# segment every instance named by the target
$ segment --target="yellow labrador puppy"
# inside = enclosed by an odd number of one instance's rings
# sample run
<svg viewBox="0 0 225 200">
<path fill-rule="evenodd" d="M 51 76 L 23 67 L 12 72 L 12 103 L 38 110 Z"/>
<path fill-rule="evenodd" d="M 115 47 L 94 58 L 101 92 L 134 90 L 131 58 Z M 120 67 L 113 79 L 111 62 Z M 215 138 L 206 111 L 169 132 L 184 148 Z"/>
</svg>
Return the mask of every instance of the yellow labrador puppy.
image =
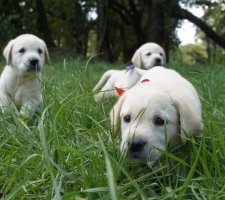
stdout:
<svg viewBox="0 0 225 200">
<path fill-rule="evenodd" d="M 105 72 L 95 87 L 94 86 L 93 92 L 96 92 L 100 90 L 94 97 L 96 102 L 102 101 L 104 99 L 108 99 L 112 97 L 117 97 L 118 95 L 114 88 L 120 88 L 125 89 L 130 88 L 136 84 L 140 77 L 139 73 L 136 72 L 136 68 L 150 69 L 151 68 L 155 66 L 164 66 L 166 62 L 166 58 L 165 53 L 162 47 L 155 43 L 146 43 L 136 50 L 131 60 L 133 64 L 133 65 L 129 66 L 124 70 L 109 70 Z"/>
<path fill-rule="evenodd" d="M 10 41 L 5 48 L 3 54 L 6 60 L 7 64 L 4 69 L 0 77 L 0 105 L 3 112 L 7 111 L 9 102 L 13 102 L 20 110 L 20 115 L 25 118 L 31 118 L 37 109 L 42 103 L 42 97 L 39 80 L 40 78 L 40 74 L 44 66 L 44 64 L 49 62 L 49 57 L 47 48 L 45 42 L 39 38 L 34 35 L 30 34 L 23 34 Z"/>
<path fill-rule="evenodd" d="M 193 85 L 174 70 L 157 66 L 147 71 L 141 78 L 139 83 L 124 93 L 119 99 L 110 112 L 111 123 L 117 132 L 119 128 L 122 134 L 121 151 L 126 152 L 131 158 L 146 161 L 149 166 L 153 166 L 154 162 L 161 156 L 160 150 L 166 150 L 167 146 L 172 146 L 185 142 L 190 135 L 198 136 L 203 128 L 201 113 L 201 104 L 197 93 Z"/>
</svg>

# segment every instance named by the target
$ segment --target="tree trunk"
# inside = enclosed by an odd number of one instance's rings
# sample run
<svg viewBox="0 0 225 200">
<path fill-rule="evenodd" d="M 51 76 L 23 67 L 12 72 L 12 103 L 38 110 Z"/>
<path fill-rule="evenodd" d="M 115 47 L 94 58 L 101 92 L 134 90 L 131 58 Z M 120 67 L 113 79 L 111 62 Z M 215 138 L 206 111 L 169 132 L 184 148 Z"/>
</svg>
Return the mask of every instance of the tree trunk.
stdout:
<svg viewBox="0 0 225 200">
<path fill-rule="evenodd" d="M 170 13 L 170 9 L 171 5 L 176 5 L 177 2 L 173 0 L 163 0 L 159 1 L 151 0 L 153 1 L 148 1 L 148 7 L 147 5 L 148 15 L 148 20 L 146 25 L 147 35 L 147 41 L 157 43 L 163 47 L 167 56 L 167 61 L 169 58 L 169 52 L 171 40 L 171 36 L 177 24 L 177 20 L 171 20 Z"/>
<path fill-rule="evenodd" d="M 48 23 L 44 6 L 43 1 L 44 0 L 36 0 L 35 3 L 36 3 L 37 15 L 37 27 L 39 32 L 43 34 L 44 39 L 48 47 L 54 47 L 54 44 L 52 39 L 51 30 Z"/>
<path fill-rule="evenodd" d="M 108 0 L 102 1 L 103 0 L 98 0 L 97 11 L 98 15 L 97 24 L 97 39 L 96 52 L 100 54 L 98 57 L 106 61 L 112 61 L 113 59 L 110 47 L 110 45 L 108 33 Z"/>
<path fill-rule="evenodd" d="M 139 47 L 135 45 L 135 47 L 128 45 L 127 43 L 126 30 L 124 28 L 123 23 L 120 23 L 119 25 L 119 29 L 120 37 L 118 42 L 119 42 L 122 52 L 122 58 L 123 62 L 131 61 L 129 60 L 131 59 L 134 52 L 134 49 Z"/>
<path fill-rule="evenodd" d="M 209 27 L 206 23 L 199 18 L 195 16 L 191 13 L 186 10 L 181 8 L 182 7 L 177 6 L 173 8 L 172 16 L 181 19 L 186 19 L 193 23 L 197 26 L 205 33 L 207 37 L 211 38 L 215 43 L 224 48 L 225 48 L 225 39 L 217 34 L 213 29 Z"/>
<path fill-rule="evenodd" d="M 150 42 L 154 42 L 160 44 L 162 44 L 163 38 L 163 12 L 161 5 L 161 3 L 154 2 L 150 3 L 149 1 L 148 10 L 148 15 L 147 32 L 147 40 Z"/>
<path fill-rule="evenodd" d="M 141 26 L 142 22 L 143 17 L 142 17 L 145 5 L 145 3 L 143 7 L 144 8 L 138 10 L 137 7 L 137 2 L 136 4 L 134 0 L 129 0 L 128 3 L 129 1 L 129 6 L 131 10 L 131 14 L 130 14 L 132 18 L 131 17 L 132 21 L 134 30 L 136 36 L 137 44 L 143 44 L 146 40 L 145 34 L 143 34 L 142 25 Z"/>
<path fill-rule="evenodd" d="M 211 43 L 209 38 L 207 36 L 206 38 L 207 48 L 207 52 L 208 62 L 209 64 L 213 63 L 211 61 L 212 57 L 211 50 L 211 44 L 209 43 Z"/>
<path fill-rule="evenodd" d="M 143 14 L 145 10 L 146 2 L 151 1 L 149 0 L 145 0 L 141 3 L 137 1 L 133 0 L 128 0 L 127 2 L 123 1 L 114 0 L 110 0 L 109 3 L 110 9 L 112 10 L 120 16 L 123 22 L 124 23 L 129 26 L 132 26 L 134 33 L 129 33 L 135 35 L 136 38 L 134 47 L 132 48 L 136 49 L 146 41 L 146 34 L 143 33 L 142 23 L 143 19 Z"/>
</svg>

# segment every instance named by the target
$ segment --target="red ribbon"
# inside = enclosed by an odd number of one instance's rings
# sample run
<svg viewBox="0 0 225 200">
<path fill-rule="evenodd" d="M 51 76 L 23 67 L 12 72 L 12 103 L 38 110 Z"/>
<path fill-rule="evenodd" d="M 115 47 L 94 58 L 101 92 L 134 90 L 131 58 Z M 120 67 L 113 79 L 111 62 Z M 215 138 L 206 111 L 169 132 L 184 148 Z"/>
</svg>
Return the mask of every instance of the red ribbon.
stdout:
<svg viewBox="0 0 225 200">
<path fill-rule="evenodd" d="M 125 90 L 125 89 L 120 88 L 116 87 L 114 87 L 116 92 L 118 95 L 118 96 L 122 96 L 124 94 Z M 145 79 L 140 82 L 143 83 L 150 82 L 150 80 L 149 79 Z"/>
<path fill-rule="evenodd" d="M 116 87 L 115 86 L 116 93 L 117 91 L 118 96 L 122 96 L 125 91 L 126 90 Z"/>
</svg>

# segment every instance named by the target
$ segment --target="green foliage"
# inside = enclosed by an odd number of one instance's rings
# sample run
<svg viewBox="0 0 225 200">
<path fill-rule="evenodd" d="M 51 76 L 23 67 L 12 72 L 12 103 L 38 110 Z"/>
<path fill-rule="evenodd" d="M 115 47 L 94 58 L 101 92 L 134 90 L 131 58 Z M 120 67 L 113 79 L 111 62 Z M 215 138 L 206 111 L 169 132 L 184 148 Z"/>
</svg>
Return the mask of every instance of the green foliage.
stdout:
<svg viewBox="0 0 225 200">
<path fill-rule="evenodd" d="M 198 4 L 204 9 L 204 13 L 203 20 L 206 21 L 209 26 L 220 35 L 223 37 L 225 36 L 225 30 L 224 26 L 220 26 L 225 23 L 225 11 L 224 13 L 225 8 L 225 4 L 224 0 L 211 1 L 207 0 L 196 1 L 197 6 Z M 225 50 L 222 48 L 217 44 L 205 35 L 202 31 L 198 29 L 197 32 L 197 36 L 202 40 L 204 47 L 205 45 L 205 50 L 207 54 L 208 63 L 217 63 L 224 64 L 225 60 L 224 59 Z"/>
<path fill-rule="evenodd" d="M 69 52 L 73 55 L 86 57 L 99 53 L 107 56 L 98 56 L 111 61 L 122 61 L 130 59 L 137 47 L 146 42 L 156 42 L 163 46 L 167 54 L 173 48 L 178 46 L 179 42 L 175 30 L 181 23 L 180 18 L 173 15 L 174 11 L 179 10 L 180 3 L 188 7 L 195 6 L 201 6 L 205 11 L 203 18 L 216 32 L 223 36 L 225 33 L 225 29 L 220 24 L 224 24 L 225 18 L 224 10 L 225 4 L 223 0 L 214 1 L 204 0 L 190 0 L 192 1 L 178 0 L 143 1 L 129 0 L 118 1 L 116 0 L 106 1 L 102 3 L 106 8 L 98 12 L 105 13 L 104 19 L 100 19 L 96 16 L 94 18 L 90 17 L 97 14 L 101 1 L 93 0 L 81 0 L 77 1 L 71 0 L 0 0 L 0 19 L 1 23 L 0 42 L 0 46 L 2 49 L 9 40 L 23 33 L 32 33 L 37 35 L 44 39 L 49 47 L 55 47 L 63 52 Z M 224 51 L 217 47 L 215 49 L 215 44 L 200 34 L 199 35 L 206 44 L 207 59 L 209 63 L 223 63 Z M 200 59 L 196 62 L 205 61 L 202 50 L 198 49 L 196 53 L 200 53 Z M 105 24 L 101 26 L 101 31 L 96 30 L 100 29 L 97 25 L 99 21 L 105 21 Z M 102 32 L 102 37 L 96 37 L 98 32 Z M 185 62 L 190 63 L 188 56 Z M 198 58 L 198 55 L 194 55 L 194 60 Z M 100 48 L 96 50 L 100 43 L 102 48 Z M 39 8 L 40 3 L 43 8 Z"/>
<path fill-rule="evenodd" d="M 205 48 L 203 43 L 194 43 L 196 44 L 191 44 L 185 45 L 180 47 L 180 49 L 182 56 L 182 60 L 183 64 L 188 65 L 195 65 L 199 63 L 205 63 L 205 65 L 208 61 L 207 59 L 206 48 Z"/>
<path fill-rule="evenodd" d="M 0 155 L 1 159 L 0 166 L 0 186 L 3 199 L 61 199 L 65 200 L 74 199 L 161 199 L 223 199 L 225 194 L 224 190 L 225 164 L 225 127 L 224 123 L 225 117 L 224 68 L 219 66 L 209 66 L 205 65 L 186 68 L 179 63 L 171 63 L 171 67 L 177 70 L 194 84 L 199 92 L 203 106 L 204 131 L 199 139 L 190 139 L 185 146 L 181 146 L 169 152 L 162 152 L 165 156 L 150 169 L 144 164 L 131 162 L 122 156 L 119 150 L 120 137 L 112 134 L 109 123 L 108 113 L 115 100 L 108 101 L 96 104 L 93 99 L 92 88 L 105 70 L 109 68 L 123 68 L 121 64 L 96 63 L 92 60 L 85 62 L 81 60 L 65 60 L 63 61 L 53 61 L 52 66 L 46 66 L 42 83 L 44 102 L 39 115 L 27 125 L 20 121 L 14 113 L 0 116 Z"/>
<path fill-rule="evenodd" d="M 89 13 L 93 8 L 95 1 L 88 1 L 56 0 L 49 0 L 47 1 L 43 1 L 45 12 L 44 14 L 46 15 L 50 29 L 53 35 L 53 41 L 56 46 L 60 48 L 72 49 L 74 53 L 81 55 L 86 55 L 86 48 L 88 37 L 88 33 L 93 27 L 94 21 L 88 18 Z M 1 22 L 0 45 L 3 46 L 7 41 L 20 34 L 25 33 L 32 33 L 37 35 L 45 39 L 45 35 L 38 29 L 37 21 L 38 11 L 36 5 L 35 0 L 29 1 L 31 0 L 9 0 L 11 1 L 2 0 L 0 3 L 0 18 Z"/>
<path fill-rule="evenodd" d="M 87 20 L 88 16 L 88 12 L 92 9 L 86 4 L 88 3 L 82 4 L 83 1 L 76 1 L 66 0 L 68 1 L 60 0 L 52 0 L 44 2 L 46 3 L 44 4 L 48 14 L 48 21 L 51 27 L 51 29 L 54 34 L 54 39 L 57 46 L 62 48 L 74 49 L 75 53 L 81 54 L 82 55 L 86 53 L 84 48 L 86 44 L 84 44 L 86 41 L 88 36 L 88 32 L 92 26 L 92 22 Z"/>
<path fill-rule="evenodd" d="M 220 25 L 225 23 L 225 12 L 224 14 L 225 8 L 225 4 L 224 0 L 218 0 L 213 2 L 208 0 L 204 2 L 203 0 L 202 5 L 203 6 L 205 11 L 204 18 L 208 23 L 211 27 L 212 26 L 215 31 L 220 33 L 220 34 L 224 36 L 225 34 L 225 28 Z"/>
</svg>

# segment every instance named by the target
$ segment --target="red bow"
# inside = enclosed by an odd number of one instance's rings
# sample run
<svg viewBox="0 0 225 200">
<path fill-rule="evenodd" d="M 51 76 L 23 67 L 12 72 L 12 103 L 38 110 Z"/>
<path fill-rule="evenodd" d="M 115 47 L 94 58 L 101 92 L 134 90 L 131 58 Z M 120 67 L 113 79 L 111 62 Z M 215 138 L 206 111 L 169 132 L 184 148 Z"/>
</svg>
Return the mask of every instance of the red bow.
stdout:
<svg viewBox="0 0 225 200">
<path fill-rule="evenodd" d="M 118 96 L 122 96 L 125 91 L 126 90 L 116 87 L 115 86 L 116 93 L 117 91 Z"/>
<path fill-rule="evenodd" d="M 126 90 L 121 88 L 115 87 L 114 86 L 116 93 L 119 95 L 117 96 L 122 96 L 125 91 Z M 149 79 L 145 79 L 140 82 L 143 83 L 150 82 L 150 80 Z"/>
</svg>

